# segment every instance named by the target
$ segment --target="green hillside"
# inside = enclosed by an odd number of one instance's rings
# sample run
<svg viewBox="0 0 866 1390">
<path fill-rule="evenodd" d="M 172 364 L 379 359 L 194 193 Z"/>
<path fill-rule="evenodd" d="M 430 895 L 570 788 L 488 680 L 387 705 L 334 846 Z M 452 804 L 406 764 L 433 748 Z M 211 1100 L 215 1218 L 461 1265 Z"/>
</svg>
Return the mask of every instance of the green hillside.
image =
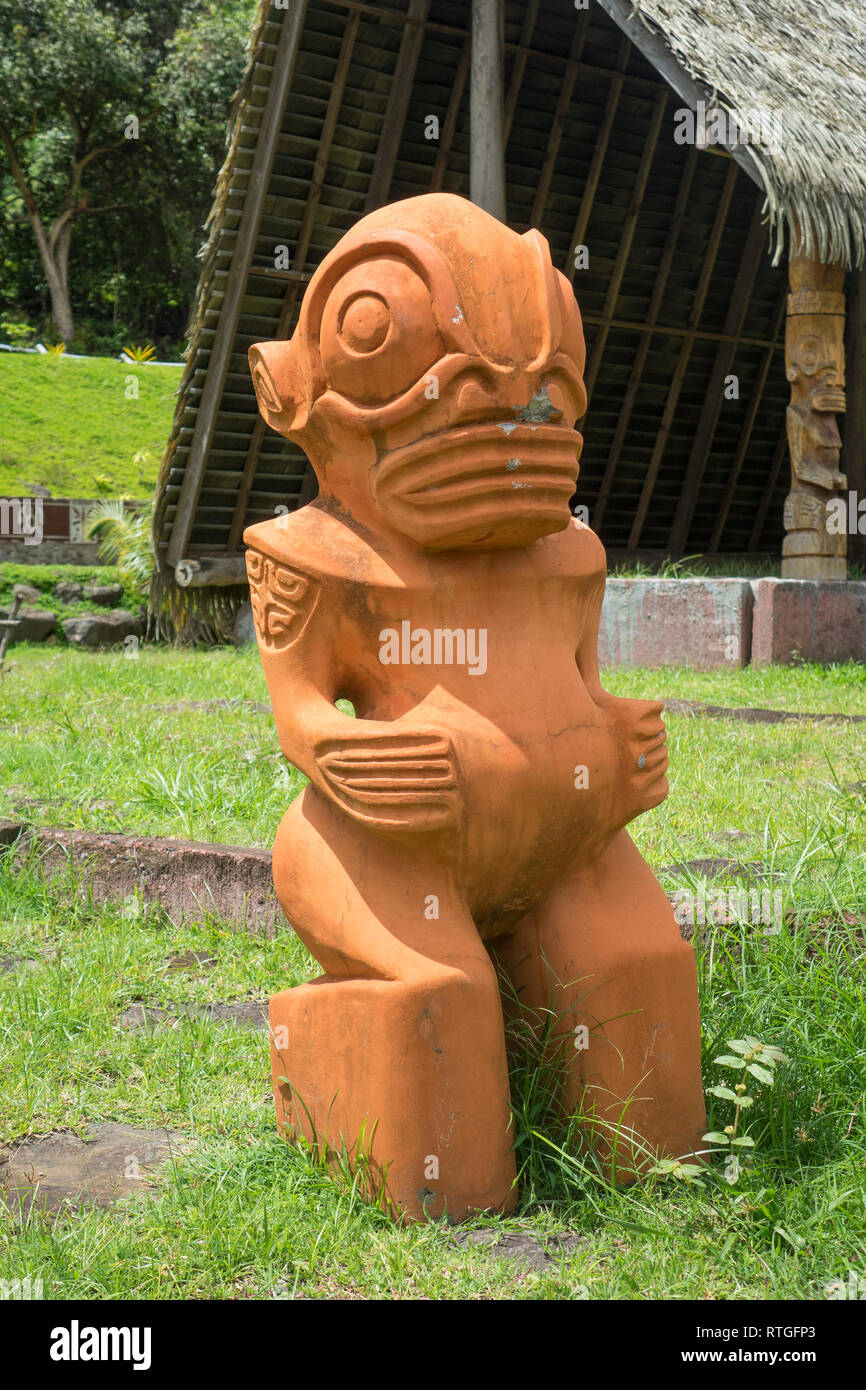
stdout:
<svg viewBox="0 0 866 1390">
<path fill-rule="evenodd" d="M 180 382 L 181 366 L 134 365 L 107 358 L 80 359 L 0 353 L 0 495 L 26 494 L 28 485 L 46 486 L 57 497 L 131 496 L 144 499 L 152 492 L 164 446 L 170 430 L 176 392 Z"/>
</svg>

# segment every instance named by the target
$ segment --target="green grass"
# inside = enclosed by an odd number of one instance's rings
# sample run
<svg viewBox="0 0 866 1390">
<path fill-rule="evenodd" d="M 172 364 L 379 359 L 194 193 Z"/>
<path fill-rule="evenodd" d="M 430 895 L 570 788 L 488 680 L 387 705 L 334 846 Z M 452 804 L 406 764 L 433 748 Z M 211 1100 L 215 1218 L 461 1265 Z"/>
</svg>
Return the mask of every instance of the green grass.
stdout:
<svg viewBox="0 0 866 1390">
<path fill-rule="evenodd" d="M 0 495 L 26 495 L 29 484 L 47 487 L 56 497 L 128 496 L 142 499 L 152 494 L 162 453 L 169 433 L 181 371 L 175 366 L 137 366 L 106 358 L 78 359 L 4 353 L 0 356 L 0 398 L 4 403 L 0 422 Z M 137 382 L 138 399 L 127 399 L 131 377 Z"/>
<path fill-rule="evenodd" d="M 735 925 L 697 933 L 706 1086 L 721 1079 L 712 1063 L 729 1038 L 752 1034 L 782 1047 L 791 1059 L 748 1113 L 756 1157 L 733 1187 L 710 1176 L 702 1189 L 654 1178 L 624 1191 L 611 1190 L 568 1141 L 557 1151 L 536 1137 L 549 1129 L 531 1058 L 514 1058 L 515 1135 L 524 1169 L 521 1208 L 512 1218 L 475 1224 L 548 1236 L 567 1228 L 582 1240 L 545 1272 L 528 1274 L 478 1248 L 460 1249 L 444 1225 L 398 1229 L 275 1134 L 265 1036 L 188 1019 L 150 1033 L 119 1030 L 117 1016 L 137 998 L 160 1004 L 263 997 L 316 974 L 316 966 L 290 931 L 266 941 L 205 917 L 179 925 L 157 909 L 137 917 L 121 906 L 94 907 L 65 880 L 45 886 L 34 870 L 0 862 L 0 955 L 42 960 L 42 970 L 0 976 L 0 1140 L 108 1119 L 181 1130 L 195 1139 L 190 1152 L 163 1170 L 150 1197 L 54 1221 L 34 1215 L 22 1230 L 0 1220 L 2 1277 L 43 1277 L 46 1296 L 60 1298 L 266 1297 L 275 1290 L 306 1297 L 684 1299 L 824 1298 L 831 1282 L 866 1273 L 866 1170 L 862 1098 L 866 1039 L 863 929 L 856 921 L 866 905 L 866 799 L 849 785 L 863 778 L 866 726 L 840 724 L 761 727 L 670 715 L 672 787 L 668 802 L 632 827 L 655 870 L 680 857 L 741 855 L 766 861 L 792 915 L 778 936 Z M 143 651 L 139 657 L 21 648 L 0 684 L 0 816 L 30 796 L 33 820 L 267 844 L 301 779 L 280 756 L 270 716 L 240 707 L 175 712 L 160 707 L 185 699 L 268 700 L 256 653 Z M 680 671 L 612 673 L 611 689 L 791 709 L 866 712 L 862 667 L 702 673 Z M 168 955 L 207 948 L 218 960 L 212 972 L 167 973 Z M 728 1122 L 722 1103 L 715 1103 L 710 1126 Z M 748 840 L 720 842 L 734 828 Z"/>
</svg>

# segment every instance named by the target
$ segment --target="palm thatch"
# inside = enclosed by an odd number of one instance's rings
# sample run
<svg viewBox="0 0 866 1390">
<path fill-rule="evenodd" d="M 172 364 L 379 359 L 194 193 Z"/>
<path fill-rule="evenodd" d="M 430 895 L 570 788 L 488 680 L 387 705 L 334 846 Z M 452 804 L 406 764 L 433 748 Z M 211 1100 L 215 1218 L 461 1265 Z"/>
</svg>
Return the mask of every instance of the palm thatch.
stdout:
<svg viewBox="0 0 866 1390">
<path fill-rule="evenodd" d="M 718 0 L 634 0 L 634 12 L 661 32 L 680 64 L 715 97 L 719 108 L 748 123 L 749 112 L 771 112 L 779 137 L 770 144 L 750 141 L 749 148 L 760 172 L 775 240 L 775 264 L 782 258 L 786 233 L 800 229 L 806 253 L 850 267 L 863 265 L 866 252 L 866 4 L 860 0 Z"/>
</svg>

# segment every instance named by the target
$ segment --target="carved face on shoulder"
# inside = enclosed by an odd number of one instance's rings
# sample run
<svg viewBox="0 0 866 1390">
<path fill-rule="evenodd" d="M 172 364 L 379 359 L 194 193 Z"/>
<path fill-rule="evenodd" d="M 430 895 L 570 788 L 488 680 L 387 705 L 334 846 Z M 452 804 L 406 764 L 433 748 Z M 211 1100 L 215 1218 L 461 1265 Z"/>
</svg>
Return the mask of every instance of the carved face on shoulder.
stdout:
<svg viewBox="0 0 866 1390">
<path fill-rule="evenodd" d="M 321 495 L 368 526 L 394 529 L 427 550 L 523 546 L 568 526 L 582 440 L 573 427 L 587 405 L 582 375 L 586 355 L 580 317 L 568 280 L 552 267 L 547 242 L 534 230 L 521 237 L 468 201 L 438 193 L 391 205 L 363 219 L 322 262 L 307 290 L 293 339 L 259 344 L 249 354 L 259 407 L 267 423 L 307 451 L 319 479 Z"/>
</svg>

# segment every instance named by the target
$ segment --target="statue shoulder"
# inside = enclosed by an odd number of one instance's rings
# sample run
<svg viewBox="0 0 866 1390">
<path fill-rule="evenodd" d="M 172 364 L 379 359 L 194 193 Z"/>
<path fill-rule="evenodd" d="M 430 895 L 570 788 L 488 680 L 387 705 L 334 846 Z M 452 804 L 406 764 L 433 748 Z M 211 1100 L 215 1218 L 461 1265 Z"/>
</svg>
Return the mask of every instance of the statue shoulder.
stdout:
<svg viewBox="0 0 866 1390">
<path fill-rule="evenodd" d="M 602 542 L 592 529 L 576 518 L 572 518 L 567 528 L 547 538 L 544 543 L 548 549 L 549 563 L 565 575 L 578 579 L 604 579 L 606 572 L 606 553 Z"/>
<path fill-rule="evenodd" d="M 288 512 L 245 529 L 243 539 L 248 548 L 247 557 L 248 568 L 255 563 L 253 557 L 258 554 L 278 566 L 296 570 L 316 580 L 325 580 L 329 574 L 339 573 L 345 566 L 346 551 L 354 549 L 354 535 L 325 512 L 309 505 L 294 512 Z"/>
<path fill-rule="evenodd" d="M 247 548 L 247 565 L 252 581 L 255 572 L 267 564 L 276 570 L 287 571 L 302 575 L 319 588 L 350 585 L 393 585 L 398 582 L 392 568 L 378 551 L 374 540 L 336 514 L 312 503 L 294 512 L 287 513 L 247 528 L 243 538 Z"/>
</svg>

